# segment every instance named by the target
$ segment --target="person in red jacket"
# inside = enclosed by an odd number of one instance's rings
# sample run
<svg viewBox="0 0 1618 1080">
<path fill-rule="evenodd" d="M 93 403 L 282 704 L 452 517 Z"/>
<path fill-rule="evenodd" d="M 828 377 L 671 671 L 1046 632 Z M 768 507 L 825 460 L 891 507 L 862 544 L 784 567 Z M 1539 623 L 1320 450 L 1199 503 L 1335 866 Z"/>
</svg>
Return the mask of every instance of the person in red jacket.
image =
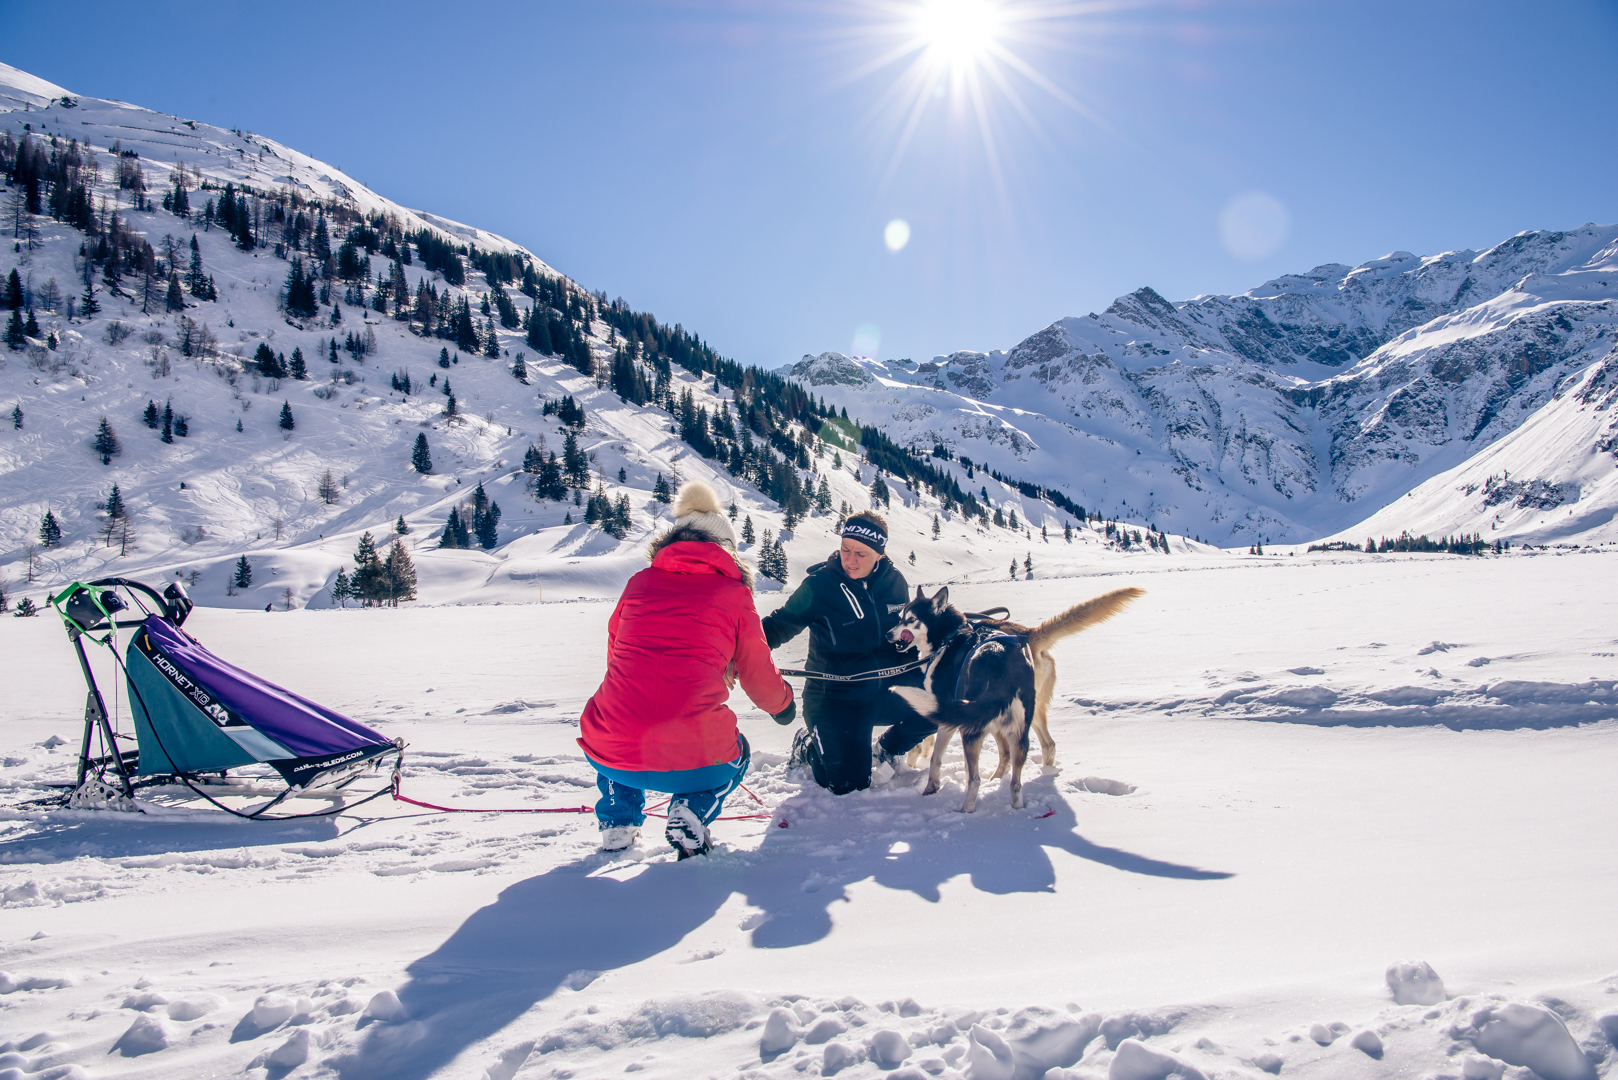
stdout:
<svg viewBox="0 0 1618 1080">
<path fill-rule="evenodd" d="M 681 860 L 710 850 L 708 826 L 720 813 L 725 797 L 739 785 L 749 763 L 749 748 L 726 701 L 737 680 L 751 701 L 784 725 L 797 715 L 793 694 L 773 662 L 752 598 L 752 573 L 736 556 L 734 534 L 711 487 L 694 481 L 679 489 L 673 528 L 650 545 L 651 566 L 630 578 L 608 624 L 608 670 L 581 716 L 579 744 L 598 773 L 597 817 L 602 831 L 601 851 L 622 851 L 633 844 L 644 821 L 645 790 L 671 792 L 666 838 Z"/>
</svg>

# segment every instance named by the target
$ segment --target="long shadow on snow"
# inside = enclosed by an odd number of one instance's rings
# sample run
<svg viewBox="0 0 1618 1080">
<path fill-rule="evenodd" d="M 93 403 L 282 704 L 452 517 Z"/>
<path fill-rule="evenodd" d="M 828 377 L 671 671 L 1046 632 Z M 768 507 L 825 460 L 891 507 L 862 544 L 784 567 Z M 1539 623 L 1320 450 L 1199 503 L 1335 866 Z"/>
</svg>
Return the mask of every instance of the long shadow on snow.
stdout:
<svg viewBox="0 0 1618 1080">
<path fill-rule="evenodd" d="M 499 1032 L 579 972 L 602 973 L 632 965 L 668 950 L 711 919 L 734 893 L 764 913 L 751 938 L 757 948 L 788 948 L 820 941 L 832 930 L 830 905 L 853 900 L 844 885 L 868 879 L 937 902 L 943 883 L 967 874 L 975 888 L 994 895 L 1055 891 L 1055 872 L 1049 847 L 1125 872 L 1190 881 L 1216 880 L 1234 876 L 1095 844 L 1076 833 L 1073 807 L 1054 797 L 1055 814 L 1037 819 L 1041 810 L 1007 811 L 1004 794 L 986 797 L 978 815 L 935 814 L 952 795 L 925 802 L 926 819 L 918 826 L 909 795 L 872 793 L 835 800 L 818 792 L 788 799 L 777 811 L 793 828 L 770 827 L 756 852 L 721 852 L 704 861 L 646 863 L 629 879 L 594 874 L 605 864 L 596 856 L 508 886 L 493 903 L 473 913 L 440 947 L 409 966 L 410 981 L 398 991 L 408 1022 L 371 1025 L 359 1051 L 333 1063 L 344 1080 L 420 1080 L 441 1068 L 467 1047 Z M 874 811 L 899 817 L 878 828 L 861 827 L 861 813 Z M 1033 778 L 1027 789 L 1032 803 L 1050 794 L 1048 778 Z M 800 824 L 797 815 L 811 803 L 838 809 Z M 903 856 L 889 853 L 898 838 L 911 845 Z"/>
<path fill-rule="evenodd" d="M 119 858 L 318 842 L 334 839 L 340 830 L 334 818 L 316 818 L 299 821 L 242 821 L 217 812 L 217 820 L 206 820 L 203 813 L 181 817 L 156 816 L 110 811 L 65 811 L 26 825 L 0 842 L 0 864 L 52 863 L 83 856 Z"/>
</svg>

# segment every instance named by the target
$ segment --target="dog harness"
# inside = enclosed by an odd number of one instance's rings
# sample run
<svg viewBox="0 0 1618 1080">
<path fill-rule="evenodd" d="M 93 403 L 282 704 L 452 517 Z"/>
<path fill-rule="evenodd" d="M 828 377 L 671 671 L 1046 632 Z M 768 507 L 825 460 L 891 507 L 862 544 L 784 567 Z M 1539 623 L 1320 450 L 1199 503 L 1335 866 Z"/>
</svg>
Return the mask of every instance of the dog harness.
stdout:
<svg viewBox="0 0 1618 1080">
<path fill-rule="evenodd" d="M 961 700 L 961 690 L 973 660 L 990 644 L 1010 642 L 1020 649 L 1027 648 L 1028 637 L 1002 632 L 976 621 L 972 621 L 968 621 L 945 638 L 936 652 L 928 658 L 935 665 L 940 662 L 960 637 L 967 636 L 966 651 L 957 674 L 953 694 L 953 700 Z"/>
</svg>

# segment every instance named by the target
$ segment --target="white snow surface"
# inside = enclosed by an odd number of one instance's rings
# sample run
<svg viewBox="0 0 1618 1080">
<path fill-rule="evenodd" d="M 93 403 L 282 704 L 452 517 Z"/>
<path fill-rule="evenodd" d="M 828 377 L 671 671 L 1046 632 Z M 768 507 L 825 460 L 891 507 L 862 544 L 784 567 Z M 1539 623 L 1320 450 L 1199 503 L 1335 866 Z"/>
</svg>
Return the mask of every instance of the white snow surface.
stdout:
<svg viewBox="0 0 1618 1080">
<path fill-rule="evenodd" d="M 0 1064 L 47 1076 L 203 1076 L 474 1077 L 851 1077 L 1283 1077 L 1612 1076 L 1618 1022 L 1618 964 L 1607 933 L 1618 879 L 1610 789 L 1618 718 L 1618 602 L 1609 554 L 1588 549 L 1482 558 L 1426 556 L 1105 559 L 1085 570 L 1013 583 L 954 581 L 951 594 L 969 608 L 1004 603 L 1028 622 L 1123 583 L 1148 590 L 1124 616 L 1061 645 L 1052 722 L 1061 768 L 1029 763 L 1024 811 L 990 783 L 977 814 L 958 814 L 963 766 L 952 751 L 940 795 L 922 798 L 918 772 L 836 799 L 784 765 L 790 732 L 734 698 L 755 754 L 748 785 L 770 817 L 719 822 L 712 856 L 676 863 L 653 818 L 628 856 L 599 856 L 590 814 L 442 814 L 384 800 L 331 820 L 246 824 L 154 794 L 144 815 L 25 806 L 70 772 L 83 696 L 75 661 L 55 620 L 0 618 L 7 691 L 0 700 L 0 970 Z M 592 774 L 573 741 L 579 709 L 601 676 L 609 599 L 521 605 L 259 612 L 199 608 L 187 625 L 210 649 L 408 742 L 403 791 L 426 802 L 486 808 L 573 807 L 593 801 Z M 1389 983 L 1396 968 L 1442 982 L 1431 1004 L 1396 1005 Z M 755 809 L 738 793 L 726 813 Z"/>
</svg>

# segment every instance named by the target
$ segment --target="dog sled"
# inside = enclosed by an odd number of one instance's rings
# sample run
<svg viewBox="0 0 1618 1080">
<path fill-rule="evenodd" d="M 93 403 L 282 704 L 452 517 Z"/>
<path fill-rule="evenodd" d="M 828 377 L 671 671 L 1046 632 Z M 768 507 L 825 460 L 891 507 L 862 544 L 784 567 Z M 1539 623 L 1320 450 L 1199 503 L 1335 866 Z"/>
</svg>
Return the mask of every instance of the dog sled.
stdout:
<svg viewBox="0 0 1618 1080">
<path fill-rule="evenodd" d="M 137 810 L 136 792 L 179 785 L 233 816 L 261 820 L 330 816 L 390 793 L 400 767 L 405 744 L 257 676 L 213 654 L 181 628 L 194 606 L 179 581 L 168 583 L 162 592 L 141 582 L 117 577 L 73 584 L 47 600 L 63 620 L 88 688 L 75 782 L 64 801 L 71 808 Z M 109 715 L 84 642 L 107 649 L 126 686 L 133 733 L 119 732 L 116 715 Z M 307 796 L 327 798 L 335 805 L 307 813 L 268 813 L 291 798 Z M 356 788 L 380 778 L 380 789 L 357 797 Z M 224 799 L 255 801 L 266 796 L 268 801 L 255 807 L 229 805 Z M 132 631 L 121 656 L 119 631 Z"/>
</svg>

